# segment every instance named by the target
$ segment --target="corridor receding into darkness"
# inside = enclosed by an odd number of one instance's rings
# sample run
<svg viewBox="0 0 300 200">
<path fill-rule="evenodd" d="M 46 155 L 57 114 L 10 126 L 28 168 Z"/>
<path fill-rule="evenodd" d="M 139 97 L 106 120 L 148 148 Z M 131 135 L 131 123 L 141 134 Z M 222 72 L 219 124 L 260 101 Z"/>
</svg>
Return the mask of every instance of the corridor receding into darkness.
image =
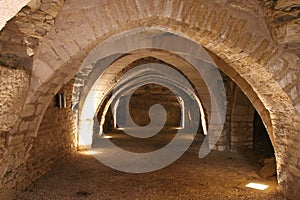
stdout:
<svg viewBox="0 0 300 200">
<path fill-rule="evenodd" d="M 0 2 L 0 200 L 54 199 L 264 199 L 300 199 L 300 33 L 300 2 L 296 0 L 187 0 L 88 0 L 9 0 Z"/>
</svg>

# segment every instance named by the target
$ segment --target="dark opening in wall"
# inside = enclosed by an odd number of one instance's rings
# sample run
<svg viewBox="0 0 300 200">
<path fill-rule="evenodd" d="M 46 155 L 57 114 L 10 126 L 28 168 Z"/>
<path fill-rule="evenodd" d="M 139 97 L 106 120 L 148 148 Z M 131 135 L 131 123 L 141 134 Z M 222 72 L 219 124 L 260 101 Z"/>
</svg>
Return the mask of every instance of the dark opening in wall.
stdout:
<svg viewBox="0 0 300 200">
<path fill-rule="evenodd" d="M 60 109 L 66 108 L 67 107 L 66 102 L 66 95 L 65 97 L 64 93 L 58 93 L 57 95 L 56 93 L 55 99 L 55 103 L 56 107 L 58 107 Z"/>
<path fill-rule="evenodd" d="M 105 116 L 105 123 L 103 125 L 103 132 L 106 133 L 111 133 L 115 131 L 114 128 L 114 120 L 111 107 L 110 105 L 107 113 Z"/>
<path fill-rule="evenodd" d="M 265 158 L 270 157 L 274 157 L 274 151 L 270 138 L 264 125 L 261 118 L 260 118 L 259 114 L 255 111 L 254 118 L 253 127 L 254 125 L 253 140 L 253 148 L 254 152 Z"/>
</svg>

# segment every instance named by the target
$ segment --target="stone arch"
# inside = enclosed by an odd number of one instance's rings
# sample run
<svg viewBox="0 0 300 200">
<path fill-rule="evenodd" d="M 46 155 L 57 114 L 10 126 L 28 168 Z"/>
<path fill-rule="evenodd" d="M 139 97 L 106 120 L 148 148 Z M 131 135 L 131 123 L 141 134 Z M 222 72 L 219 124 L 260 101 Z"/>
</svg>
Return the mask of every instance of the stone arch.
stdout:
<svg viewBox="0 0 300 200">
<path fill-rule="evenodd" d="M 146 108 L 150 108 L 153 104 L 154 103 L 151 98 L 153 96 L 150 91 L 152 89 L 162 89 L 162 90 L 172 94 L 170 101 L 166 102 L 162 102 L 165 104 L 158 103 L 161 105 L 167 110 L 167 116 L 172 115 L 171 119 L 167 118 L 163 130 L 178 129 L 183 129 L 186 125 L 184 116 L 185 104 L 182 97 L 174 95 L 172 91 L 168 88 L 162 85 L 153 83 L 148 84 L 146 83 L 140 87 L 135 90 L 132 95 L 128 100 L 129 95 L 126 90 L 122 93 L 118 99 L 111 99 L 112 95 L 112 90 L 111 92 L 98 107 L 97 116 L 101 127 L 105 126 L 106 121 L 108 117 L 106 115 L 111 115 L 113 123 L 112 122 L 112 127 L 116 130 L 124 130 L 125 127 L 126 129 L 127 121 L 121 119 L 121 125 L 125 126 L 123 128 L 118 125 L 118 116 L 120 117 L 120 114 L 118 115 L 118 108 L 114 109 L 111 108 L 113 103 L 111 102 L 118 102 L 116 106 L 120 105 L 126 105 L 127 101 L 129 106 L 129 112 L 131 116 L 134 123 L 145 126 L 149 123 L 149 118 L 151 120 L 148 115 L 148 110 L 143 110 L 142 113 L 138 112 L 130 111 L 136 105 L 133 103 L 139 101 L 139 97 L 134 96 L 140 93 L 143 97 L 145 90 L 148 95 L 150 92 L 150 104 L 147 101 Z M 173 108 L 175 108 L 175 112 L 171 114 L 174 110 L 169 107 L 165 108 L 167 103 L 171 103 Z M 185 94 L 185 92 L 180 89 L 177 90 L 181 92 L 179 93 Z M 140 116 L 146 116 L 146 118 L 140 118 Z M 102 132 L 105 133 L 104 128 L 102 128 Z M 113 113 L 108 113 L 111 111 Z M 141 103 L 144 105 L 144 102 Z M 117 119 L 112 118 L 114 117 Z"/>
<path fill-rule="evenodd" d="M 180 82 L 173 77 L 171 80 L 170 77 L 163 77 L 167 74 L 160 73 L 157 68 L 153 68 L 150 63 L 150 66 L 144 64 L 145 68 L 138 67 L 138 69 L 134 68 L 134 72 L 131 77 L 126 79 L 126 82 L 130 82 L 129 86 L 120 87 L 116 90 L 114 89 L 113 95 L 106 103 L 103 113 L 103 116 L 105 116 L 108 109 L 110 105 L 124 93 L 128 93 L 131 89 L 136 87 L 151 83 L 160 83 L 165 86 L 179 92 L 184 94 L 189 95 L 198 102 L 199 112 L 204 115 L 203 108 L 201 103 L 194 91 L 191 91 L 191 88 L 186 87 L 187 82 L 184 83 Z M 102 103 L 106 98 L 107 94 L 111 94 L 111 90 L 106 90 L 106 95 L 99 91 L 103 94 L 101 98 L 95 100 L 95 96 L 93 91 L 98 91 L 94 89 L 98 85 L 104 85 L 100 82 L 99 82 L 91 88 L 91 95 L 87 95 L 87 98 L 83 105 L 81 115 L 82 113 L 79 123 L 83 123 L 85 119 L 89 123 L 83 127 L 83 131 L 79 131 L 79 135 L 83 138 L 90 138 L 86 141 L 90 141 L 89 145 L 93 142 L 91 141 L 93 133 L 91 131 L 94 126 L 93 122 L 94 122 L 93 118 L 97 113 Z M 202 122 L 204 122 L 203 128 L 206 130 L 205 118 L 202 115 Z M 100 130 L 102 134 L 101 128 L 104 122 L 104 117 L 100 121 Z M 95 106 L 92 110 L 90 105 L 93 103 Z M 180 96 L 176 98 L 180 103 Z M 86 127 L 90 126 L 90 128 Z M 124 79 L 121 80 L 124 81 Z M 131 84 L 134 83 L 134 85 Z M 81 144 L 81 142 L 78 143 Z"/>
<path fill-rule="evenodd" d="M 121 84 L 123 85 L 118 84 L 118 87 L 114 91 L 108 102 L 105 106 L 103 113 L 105 115 L 110 105 L 115 104 L 113 103 L 117 101 L 124 95 L 133 94 L 134 89 L 138 88 L 144 85 L 157 83 L 167 87 L 178 93 L 176 94 L 185 94 L 185 96 L 190 96 L 195 99 L 200 104 L 197 106 L 202 107 L 202 105 L 198 99 L 197 95 L 196 95 L 194 90 L 190 90 L 193 88 L 186 88 L 184 84 L 179 84 L 180 82 L 173 78 L 168 77 L 164 76 L 166 74 L 161 73 L 163 65 L 161 64 L 157 65 L 155 69 L 152 65 L 153 64 L 149 63 L 138 67 L 134 69 L 135 73 L 130 76 L 129 78 L 127 73 L 127 78 L 126 83 L 128 82 L 131 84 Z M 176 98 L 179 103 L 184 99 L 180 96 L 176 96 Z M 103 117 L 99 124 L 102 125 L 103 123 Z M 184 105 L 180 104 L 181 110 Z M 129 125 L 135 123 L 133 120 Z M 162 68 L 157 68 L 159 66 Z M 123 82 L 125 80 L 122 78 Z M 101 106 L 99 104 L 98 108 Z"/>
<path fill-rule="evenodd" d="M 81 117 L 79 123 L 84 118 L 86 122 L 84 126 L 78 128 L 84 130 L 92 130 L 93 124 L 93 114 L 98 106 L 94 107 L 94 110 L 84 109 L 87 108 L 93 108 L 88 105 L 100 105 L 101 103 L 110 92 L 111 88 L 113 88 L 117 81 L 115 76 L 119 76 L 124 66 L 125 66 L 136 60 L 145 56 L 150 56 L 159 59 L 176 68 L 195 86 L 195 91 L 199 94 L 197 94 L 202 103 L 204 108 L 200 105 L 200 109 L 202 120 L 202 125 L 205 134 L 207 133 L 206 122 L 211 120 L 211 114 L 209 114 L 206 118 L 204 113 L 211 113 L 212 110 L 210 93 L 206 85 L 211 74 L 205 71 L 213 69 L 214 67 L 210 68 L 207 63 L 199 60 L 197 65 L 202 65 L 203 69 L 201 74 L 186 60 L 173 52 L 169 52 L 161 49 L 165 47 L 163 44 L 155 45 L 153 46 L 159 49 L 138 49 L 146 47 L 142 44 L 140 48 L 138 44 L 134 46 L 128 45 L 123 47 L 128 53 L 123 55 L 115 53 L 107 58 L 98 60 L 95 65 L 94 70 L 90 70 L 91 76 L 86 80 L 85 84 L 86 86 L 81 89 L 81 93 L 78 93 L 81 97 L 78 103 L 78 113 Z M 131 38 L 140 38 L 141 36 L 139 32 L 131 37 L 125 37 L 126 41 L 135 41 Z M 169 36 L 159 40 L 167 40 L 167 42 L 174 43 L 169 37 L 174 37 L 171 33 Z M 205 51 L 201 50 L 201 52 L 197 52 L 201 57 L 205 58 Z M 174 39 L 180 44 L 183 41 L 175 37 Z M 148 38 L 157 37 L 155 33 L 154 37 L 151 33 Z M 114 43 L 119 44 L 120 40 L 115 40 Z M 99 46 L 93 50 L 99 51 L 96 49 L 103 49 Z M 108 66 L 115 58 L 116 60 L 108 67 Z M 87 59 L 92 63 L 91 58 L 87 57 Z M 150 42 L 150 46 L 146 46 L 148 48 L 153 47 Z M 78 82 L 83 82 L 83 79 L 79 79 Z M 146 30 L 141 33 L 146 35 Z M 75 97 L 76 102 L 80 97 Z M 158 37 L 160 35 L 159 31 L 156 31 L 158 33 Z M 213 78 L 217 78 L 216 74 Z M 182 53 L 189 53 L 187 52 L 179 52 Z M 86 65 L 90 67 L 90 64 Z M 219 78 L 221 82 L 221 76 Z M 154 44 L 155 40 L 153 40 Z"/>
<path fill-rule="evenodd" d="M 27 118 L 23 118 L 18 129 L 28 137 L 34 136 L 50 99 L 58 90 L 62 84 L 74 76 L 84 58 L 90 50 L 106 38 L 120 32 L 138 27 L 154 27 L 181 35 L 192 40 L 208 49 L 229 64 L 220 69 L 237 83 L 262 117 L 270 135 L 274 135 L 273 141 L 276 153 L 279 185 L 282 191 L 291 196 L 295 194 L 298 186 L 292 185 L 289 181 L 298 177 L 299 167 L 287 160 L 288 151 L 292 158 L 297 160 L 297 152 L 290 150 L 287 143 L 299 150 L 299 145 L 293 139 L 297 137 L 299 126 L 299 116 L 290 97 L 291 93 L 288 87 L 297 81 L 297 77 L 290 75 L 297 71 L 297 61 L 281 62 L 287 60 L 288 55 L 273 42 L 266 26 L 260 19 L 261 12 L 254 13 L 243 11 L 238 12 L 232 7 L 226 7 L 226 2 L 198 1 L 131 1 L 127 2 L 119 1 L 110 2 L 89 1 L 88 4 L 78 1 L 67 2 L 56 20 L 56 25 L 37 50 L 34 60 L 30 91 L 27 97 L 27 102 L 23 109 L 24 113 L 30 105 L 39 105 L 31 117 L 29 122 Z M 283 119 L 290 118 L 289 122 Z"/>
</svg>

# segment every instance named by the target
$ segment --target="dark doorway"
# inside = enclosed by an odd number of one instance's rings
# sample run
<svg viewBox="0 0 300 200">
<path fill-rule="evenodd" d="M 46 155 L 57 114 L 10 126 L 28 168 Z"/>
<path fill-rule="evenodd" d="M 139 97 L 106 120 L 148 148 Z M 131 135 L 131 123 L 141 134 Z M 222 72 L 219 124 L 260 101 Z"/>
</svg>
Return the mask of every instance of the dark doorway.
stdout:
<svg viewBox="0 0 300 200">
<path fill-rule="evenodd" d="M 258 111 L 255 111 L 254 116 L 254 123 L 253 128 L 254 126 L 253 141 L 253 148 L 254 152 L 265 158 L 270 157 L 274 157 L 274 150 L 270 139 L 266 129 L 261 118 L 257 112 Z"/>
</svg>

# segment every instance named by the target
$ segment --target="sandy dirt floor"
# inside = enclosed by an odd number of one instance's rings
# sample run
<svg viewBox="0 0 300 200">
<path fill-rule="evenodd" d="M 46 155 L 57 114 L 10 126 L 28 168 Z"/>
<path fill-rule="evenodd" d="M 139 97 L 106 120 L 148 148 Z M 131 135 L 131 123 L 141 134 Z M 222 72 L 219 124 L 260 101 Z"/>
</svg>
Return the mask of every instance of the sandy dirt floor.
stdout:
<svg viewBox="0 0 300 200">
<path fill-rule="evenodd" d="M 243 200 L 283 200 L 284 198 L 278 194 L 277 189 L 276 178 L 272 178 L 268 180 L 263 179 L 258 176 L 258 172 L 260 168 L 258 161 L 259 157 L 253 154 L 251 150 L 246 150 L 239 152 L 229 152 L 231 151 L 219 152 L 213 151 L 205 158 L 199 159 L 198 154 L 200 143 L 195 141 L 181 158 L 172 164 L 160 170 L 152 172 L 139 174 L 127 173 L 122 172 L 109 168 L 101 163 L 91 155 L 86 155 L 84 151 L 74 155 L 69 159 L 61 162 L 29 188 L 17 195 L 16 200 L 69 200 L 119 199 L 126 199 L 130 200 L 137 199 L 174 199 L 195 200 L 193 199 L 213 200 L 230 199 Z M 150 140 L 142 140 L 136 141 L 131 138 L 119 136 L 111 140 L 119 146 L 125 149 L 132 149 L 137 152 L 142 152 L 146 149 L 155 149 L 169 142 L 173 136 L 158 137 L 154 137 Z M 265 183 L 270 186 L 266 191 L 262 191 L 246 188 L 245 185 L 251 182 Z"/>
</svg>

